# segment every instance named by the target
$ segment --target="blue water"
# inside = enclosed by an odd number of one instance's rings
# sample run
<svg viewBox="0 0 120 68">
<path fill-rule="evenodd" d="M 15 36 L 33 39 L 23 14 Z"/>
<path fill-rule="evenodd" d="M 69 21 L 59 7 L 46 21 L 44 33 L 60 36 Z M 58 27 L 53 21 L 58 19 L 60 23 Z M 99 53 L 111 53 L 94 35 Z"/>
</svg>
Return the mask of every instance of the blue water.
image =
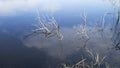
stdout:
<svg viewBox="0 0 120 68">
<path fill-rule="evenodd" d="M 16 14 L 15 15 L 11 13 L 10 15 L 0 15 L 0 68 L 59 68 L 60 64 L 64 62 L 68 63 L 69 64 L 73 64 L 79 60 L 80 56 L 81 55 L 75 55 L 78 53 L 73 53 L 74 56 L 70 55 L 71 56 L 64 61 L 58 58 L 52 57 L 54 56 L 49 55 L 47 51 L 44 50 L 48 49 L 49 51 L 49 47 L 39 49 L 39 48 L 33 46 L 33 47 L 26 46 L 23 42 L 22 38 L 23 38 L 25 34 L 27 34 L 32 31 L 33 28 L 34 30 L 34 26 L 31 25 L 34 24 L 35 24 L 37 15 L 36 10 L 32 10 L 24 11 L 18 7 L 19 10 L 15 10 Z M 54 12 L 50 12 L 42 10 L 40 6 L 40 9 L 39 6 L 32 8 L 34 9 L 39 8 L 40 13 L 41 17 L 44 16 L 48 15 L 49 16 L 54 16 L 55 18 L 58 22 L 60 26 L 61 31 L 65 28 L 73 28 L 74 25 L 80 24 L 84 21 L 81 19 L 81 15 L 84 13 L 84 9 L 87 13 L 87 25 L 92 26 L 93 24 L 93 27 L 96 21 L 97 21 L 100 27 L 101 16 L 103 16 L 105 12 L 109 12 L 113 14 L 117 14 L 117 9 L 114 10 L 114 6 L 107 1 L 105 1 L 99 0 L 101 1 L 93 0 L 88 0 L 90 1 L 84 0 L 85 1 L 79 0 L 70 0 L 72 1 L 67 0 L 65 1 L 60 1 L 61 5 L 61 8 L 58 10 Z M 107 26 L 107 24 L 114 25 L 112 15 L 107 15 L 105 19 L 106 23 L 105 22 L 105 26 Z M 70 45 L 68 41 L 70 40 L 68 38 L 66 41 L 65 39 L 65 44 L 61 43 L 62 44 L 56 43 L 53 45 L 62 45 L 60 44 L 66 45 Z M 118 62 L 120 62 L 120 60 L 119 60 L 115 62 L 113 64 L 116 63 L 116 68 L 119 68 L 120 66 Z M 111 56 L 112 60 L 114 61 L 117 59 L 113 56 Z M 54 48 L 58 49 L 55 47 L 53 46 L 53 50 L 54 52 Z M 108 61 L 112 64 L 112 63 L 110 60 Z M 109 52 L 112 53 L 114 53 L 114 49 L 113 52 Z M 5 8 L 7 7 L 3 7 L 1 8 Z M 119 57 L 120 55 L 116 55 Z M 116 19 L 117 18 L 113 19 L 116 20 Z M 44 43 L 46 42 L 44 41 L 43 41 Z M 42 43 L 43 42 L 39 43 L 42 44 Z M 52 47 L 50 47 L 51 48 L 52 50 Z M 69 48 L 68 51 L 69 53 Z M 67 60 L 70 59 L 72 60 Z M 59 3 L 59 0 L 58 1 Z M 70 38 L 71 40 L 71 37 Z M 70 42 L 71 44 L 71 41 Z M 72 48 L 71 49 L 72 51 Z M 115 52 L 116 54 L 116 51 Z M 78 58 L 75 58 L 76 57 Z"/>
</svg>

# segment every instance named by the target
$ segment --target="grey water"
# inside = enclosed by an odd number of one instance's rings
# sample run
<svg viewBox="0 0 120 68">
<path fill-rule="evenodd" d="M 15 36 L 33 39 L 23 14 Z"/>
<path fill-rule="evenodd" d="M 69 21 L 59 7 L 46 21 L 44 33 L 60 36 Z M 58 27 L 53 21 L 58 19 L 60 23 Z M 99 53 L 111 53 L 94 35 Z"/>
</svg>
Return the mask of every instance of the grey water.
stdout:
<svg viewBox="0 0 120 68">
<path fill-rule="evenodd" d="M 0 3 L 7 4 L 4 6 L 0 7 L 0 57 L 0 68 L 60 68 L 63 63 L 70 65 L 72 65 L 81 60 L 81 55 L 85 56 L 86 52 L 81 48 L 84 43 L 83 42 L 78 40 L 78 37 L 76 37 L 73 27 L 79 24 L 83 23 L 81 16 L 86 10 L 87 16 L 87 23 L 88 29 L 94 27 L 97 21 L 99 28 L 101 25 L 102 16 L 107 12 L 111 13 L 110 15 L 106 15 L 105 20 L 105 24 L 106 30 L 104 35 L 103 33 L 105 39 L 101 39 L 101 37 L 98 33 L 94 33 L 94 35 L 91 34 L 91 31 L 88 31 L 89 36 L 92 38 L 87 44 L 89 48 L 93 49 L 93 51 L 98 52 L 102 55 L 107 55 L 106 63 L 107 62 L 109 63 L 111 67 L 109 68 L 120 68 L 120 51 L 114 49 L 114 44 L 113 46 L 110 40 L 110 38 L 112 34 L 112 30 L 111 32 L 109 28 L 113 28 L 115 24 L 114 22 L 118 19 L 115 16 L 113 19 L 113 15 L 117 16 L 117 8 L 114 9 L 114 7 L 109 1 L 103 0 L 98 1 L 96 0 L 88 0 L 90 1 L 84 0 L 70 0 L 72 1 L 66 0 L 67 1 L 60 0 L 53 0 L 53 3 L 49 4 L 48 4 L 49 0 L 45 0 L 45 3 L 48 3 L 42 6 L 40 5 L 34 6 L 31 8 L 29 7 L 25 8 L 26 10 L 25 12 L 23 8 L 12 6 L 12 2 L 14 5 L 14 0 L 12 1 L 5 1 L 0 1 Z M 47 16 L 54 16 L 56 20 L 59 24 L 60 26 L 60 30 L 64 37 L 62 41 L 53 38 L 51 39 L 47 39 L 39 35 L 34 37 L 31 37 L 26 40 L 23 39 L 25 35 L 30 34 L 34 28 L 33 24 L 36 24 L 36 19 L 37 15 L 36 11 L 39 7 L 40 16 L 44 18 L 44 17 L 47 18 Z M 57 4 L 61 6 L 60 7 L 57 11 L 55 8 L 54 10 L 54 6 L 57 6 Z M 51 7 L 49 9 L 49 5 L 51 5 L 55 2 L 56 4 Z M 7 12 L 9 10 L 5 10 L 3 9 L 8 9 L 13 11 L 11 13 Z M 16 4 L 19 1 L 15 1 Z M 11 7 L 7 7 L 9 6 L 9 2 Z M 47 10 L 46 6 L 47 4 L 48 9 Z M 15 7 L 15 9 L 10 8 Z M 41 9 L 46 8 L 46 10 Z M 30 0 L 28 0 L 29 3 Z M 27 3 L 27 1 L 24 2 Z M 3 11 L 4 13 L 1 12 Z M 106 67 L 101 67 L 104 68 Z"/>
</svg>

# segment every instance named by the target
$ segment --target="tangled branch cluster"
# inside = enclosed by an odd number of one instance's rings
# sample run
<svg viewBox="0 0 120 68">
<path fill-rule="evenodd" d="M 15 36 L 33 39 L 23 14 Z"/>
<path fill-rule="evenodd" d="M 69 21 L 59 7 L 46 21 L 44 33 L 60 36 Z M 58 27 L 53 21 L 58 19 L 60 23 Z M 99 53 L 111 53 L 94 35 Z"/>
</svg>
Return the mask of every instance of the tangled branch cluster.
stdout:
<svg viewBox="0 0 120 68">
<path fill-rule="evenodd" d="M 55 36 L 57 36 L 58 39 L 61 40 L 63 39 L 63 35 L 60 33 L 59 28 L 60 30 L 58 22 L 56 21 L 54 17 L 48 18 L 48 20 L 42 20 L 39 15 L 39 11 L 38 14 L 37 20 L 38 24 L 34 25 L 34 26 L 37 28 L 33 30 L 32 33 L 31 33 L 28 35 L 24 37 L 27 38 L 31 36 L 36 34 L 37 35 L 42 34 L 46 37 L 44 38 L 49 38 Z"/>
</svg>

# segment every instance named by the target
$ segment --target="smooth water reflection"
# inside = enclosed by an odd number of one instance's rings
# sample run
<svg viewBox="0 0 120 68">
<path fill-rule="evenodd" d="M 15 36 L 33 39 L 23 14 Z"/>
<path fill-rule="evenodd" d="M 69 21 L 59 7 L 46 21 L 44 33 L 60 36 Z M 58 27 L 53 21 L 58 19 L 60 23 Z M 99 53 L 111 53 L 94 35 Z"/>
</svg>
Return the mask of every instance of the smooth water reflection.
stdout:
<svg viewBox="0 0 120 68">
<path fill-rule="evenodd" d="M 73 26 L 75 26 L 82 23 L 83 21 L 80 16 L 84 13 L 84 9 L 87 13 L 87 23 L 88 29 L 94 30 L 96 22 L 98 23 L 98 27 L 102 26 L 101 25 L 101 19 L 105 12 L 109 12 L 113 14 L 111 14 L 106 16 L 105 21 L 105 27 L 106 29 L 103 35 L 103 39 L 100 32 L 94 33 L 92 33 L 92 31 L 87 30 L 89 35 L 92 39 L 87 44 L 89 48 L 94 49 L 92 50 L 98 52 L 102 55 L 106 55 L 107 57 L 107 62 L 112 66 L 116 68 L 120 67 L 119 65 L 120 59 L 119 51 L 112 49 L 112 43 L 110 38 L 112 35 L 112 31 L 110 31 L 110 28 L 114 26 L 113 16 L 114 14 L 116 17 L 117 12 L 117 8 L 115 11 L 113 6 L 108 2 L 110 1 L 94 0 L 88 0 L 90 1 L 84 0 L 65 0 L 67 1 L 61 0 L 54 0 L 49 3 L 49 1 L 45 0 L 45 3 L 43 0 L 43 6 L 39 5 L 39 1 L 35 0 L 33 6 L 31 7 L 33 8 L 27 7 L 22 7 L 13 6 L 11 3 L 21 5 L 20 3 L 18 4 L 17 1 L 12 1 L 4 2 L 0 1 L 0 3 L 5 4 L 7 4 L 6 5 L 5 9 L 9 8 L 9 10 L 14 10 L 14 11 L 10 13 L 5 10 L 3 10 L 7 12 L 3 13 L 2 14 L 3 8 L 1 9 L 0 16 L 0 68 L 59 68 L 62 63 L 70 64 L 71 65 L 77 62 L 81 59 L 81 55 L 86 56 L 86 51 L 85 53 L 83 49 L 79 49 L 84 45 L 83 41 L 80 41 L 78 37 L 76 35 L 74 31 Z M 37 16 L 36 12 L 36 8 L 39 8 L 40 14 L 41 17 L 46 16 L 54 16 L 57 21 L 59 22 L 60 26 L 60 30 L 63 34 L 65 38 L 61 41 L 56 40 L 55 38 L 47 39 L 39 35 L 34 37 L 30 37 L 29 39 L 25 40 L 23 40 L 24 35 L 30 33 L 35 27 L 31 25 L 36 23 L 36 16 Z M 30 4 L 25 4 L 27 5 L 32 4 L 32 0 L 31 0 Z M 49 4 L 51 3 L 55 3 L 55 5 Z M 16 8 L 14 9 L 10 8 L 12 7 Z M 27 10 L 25 12 L 24 8 L 25 9 Z M 114 18 L 115 21 L 117 19 L 115 18 Z M 10 7 L 8 7 L 9 5 L 10 4 Z M 38 4 L 36 5 L 34 5 L 34 4 Z M 22 3 L 25 1 L 21 2 Z"/>
</svg>

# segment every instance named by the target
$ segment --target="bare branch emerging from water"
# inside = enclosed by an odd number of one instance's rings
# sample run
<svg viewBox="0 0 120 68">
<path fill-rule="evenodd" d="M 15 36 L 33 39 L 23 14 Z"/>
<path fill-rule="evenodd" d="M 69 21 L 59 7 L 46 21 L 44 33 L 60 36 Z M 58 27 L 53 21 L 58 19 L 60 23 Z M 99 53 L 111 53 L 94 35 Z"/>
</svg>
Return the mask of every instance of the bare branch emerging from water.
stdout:
<svg viewBox="0 0 120 68">
<path fill-rule="evenodd" d="M 80 24 L 77 26 L 73 26 L 73 29 L 75 29 L 76 33 L 77 36 L 80 37 L 80 40 L 84 40 L 85 42 L 84 46 L 85 48 L 87 44 L 86 44 L 90 38 L 89 37 L 87 33 L 87 14 L 84 9 L 84 12 L 82 16 L 81 17 L 84 22 L 82 23 L 84 24 Z"/>
<path fill-rule="evenodd" d="M 63 39 L 63 35 L 61 34 L 59 30 L 60 28 L 58 27 L 60 27 L 58 23 L 55 19 L 54 17 L 53 17 L 49 19 L 48 20 L 50 21 L 43 20 L 40 18 L 39 13 L 38 11 L 38 15 L 37 19 L 38 23 L 39 24 L 33 25 L 37 28 L 33 30 L 32 33 L 31 33 L 24 37 L 26 38 L 35 34 L 37 35 L 42 34 L 46 37 L 44 38 L 54 37 L 52 36 L 57 36 L 58 39 L 61 40 Z"/>
</svg>

